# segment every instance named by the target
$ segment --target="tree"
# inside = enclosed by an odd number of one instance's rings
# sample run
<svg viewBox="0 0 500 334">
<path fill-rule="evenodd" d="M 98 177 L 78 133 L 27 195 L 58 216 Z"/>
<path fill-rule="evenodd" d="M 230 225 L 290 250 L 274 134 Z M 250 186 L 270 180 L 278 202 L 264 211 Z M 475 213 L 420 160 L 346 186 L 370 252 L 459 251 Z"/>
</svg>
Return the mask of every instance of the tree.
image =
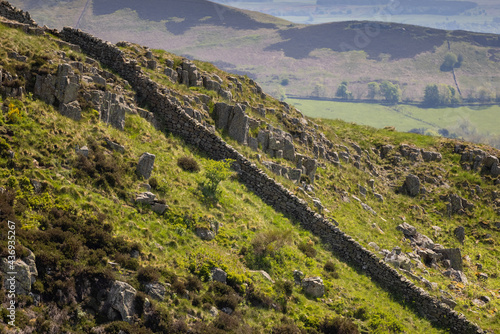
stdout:
<svg viewBox="0 0 500 334">
<path fill-rule="evenodd" d="M 315 97 L 323 97 L 325 94 L 325 89 L 323 85 L 321 84 L 316 84 L 312 92 L 312 96 Z"/>
<path fill-rule="evenodd" d="M 434 107 L 442 105 L 452 105 L 460 103 L 460 99 L 455 88 L 451 86 L 442 84 L 438 86 L 439 85 L 434 84 L 430 84 L 426 86 L 424 93 L 424 99 L 423 104 L 428 107 Z"/>
<path fill-rule="evenodd" d="M 401 97 L 401 91 L 399 87 L 399 85 L 394 84 L 388 81 L 383 81 L 381 85 L 380 86 L 380 93 L 384 96 L 385 100 L 392 103 L 396 103 L 400 101 Z"/>
<path fill-rule="evenodd" d="M 423 104 L 426 106 L 431 107 L 438 106 L 440 102 L 439 90 L 436 84 L 430 84 L 425 87 Z"/>
<path fill-rule="evenodd" d="M 348 85 L 347 81 L 342 81 L 342 82 L 339 86 L 336 93 L 336 96 L 343 99 L 352 99 L 352 94 L 348 89 L 347 87 Z"/>
<path fill-rule="evenodd" d="M 221 160 L 222 161 L 209 160 L 205 167 L 205 177 L 208 179 L 201 184 L 201 189 L 202 193 L 207 200 L 217 201 L 220 195 L 220 190 L 218 190 L 218 186 L 220 182 L 227 179 L 232 173 L 230 166 L 235 161 L 231 159 Z"/>
<path fill-rule="evenodd" d="M 455 67 L 459 67 L 455 65 L 459 65 L 457 56 L 453 53 L 451 52 L 447 52 L 449 53 L 446 53 L 445 57 L 440 69 L 442 71 L 450 71 Z"/>
<path fill-rule="evenodd" d="M 376 82 L 372 82 L 368 83 L 368 98 L 373 99 L 378 95 L 380 94 L 380 85 Z"/>
</svg>

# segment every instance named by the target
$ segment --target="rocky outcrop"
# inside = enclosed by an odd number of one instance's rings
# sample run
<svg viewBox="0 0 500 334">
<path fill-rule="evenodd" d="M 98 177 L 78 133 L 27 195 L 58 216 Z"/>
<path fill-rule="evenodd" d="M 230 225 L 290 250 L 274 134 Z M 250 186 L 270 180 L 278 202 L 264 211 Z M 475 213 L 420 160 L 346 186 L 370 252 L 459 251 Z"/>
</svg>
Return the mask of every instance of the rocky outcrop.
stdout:
<svg viewBox="0 0 500 334">
<path fill-rule="evenodd" d="M 46 76 L 37 75 L 34 90 L 34 95 L 40 98 L 49 104 L 58 105 L 61 113 L 77 120 L 81 119 L 81 109 L 79 103 L 77 102 L 78 92 L 80 88 L 80 77 L 74 73 L 73 68 L 68 64 L 62 64 L 58 66 L 57 74 L 53 75 L 49 74 Z"/>
<path fill-rule="evenodd" d="M 126 113 L 131 113 L 132 109 L 126 104 L 123 96 L 113 93 L 106 91 L 94 90 L 86 94 L 90 95 L 90 101 L 95 109 L 99 112 L 99 119 L 103 122 L 111 125 L 119 130 L 123 130 L 125 126 L 125 117 Z"/>
<path fill-rule="evenodd" d="M 137 292 L 132 286 L 127 283 L 119 281 L 115 281 L 111 287 L 106 301 L 106 305 L 108 305 L 107 311 L 107 315 L 108 319 L 112 320 L 116 320 L 125 321 L 131 323 L 136 312 L 135 307 L 135 300 Z"/>
<path fill-rule="evenodd" d="M 449 216 L 456 214 L 462 215 L 466 214 L 466 211 L 471 209 L 474 208 L 474 204 L 467 200 L 461 197 L 456 194 L 450 194 L 446 196 L 442 196 L 441 199 L 448 202 L 447 205 L 447 212 Z"/>
<path fill-rule="evenodd" d="M 26 295 L 30 293 L 32 285 L 35 281 L 38 274 L 35 261 L 35 255 L 28 249 L 28 255 L 21 259 L 16 259 L 13 263 L 13 268 L 5 257 L 0 260 L 0 270 L 3 274 L 4 281 L 2 286 L 8 290 L 14 289 L 16 294 L 21 294 Z M 16 274 L 9 274 L 14 273 Z"/>
<path fill-rule="evenodd" d="M 233 106 L 229 105 L 225 103 L 217 103 L 214 108 L 214 111 L 216 126 L 219 129 L 227 131 L 230 137 L 236 140 L 242 144 L 247 144 L 247 139 L 249 127 L 249 117 L 245 113 L 245 106 L 240 104 Z"/>
</svg>

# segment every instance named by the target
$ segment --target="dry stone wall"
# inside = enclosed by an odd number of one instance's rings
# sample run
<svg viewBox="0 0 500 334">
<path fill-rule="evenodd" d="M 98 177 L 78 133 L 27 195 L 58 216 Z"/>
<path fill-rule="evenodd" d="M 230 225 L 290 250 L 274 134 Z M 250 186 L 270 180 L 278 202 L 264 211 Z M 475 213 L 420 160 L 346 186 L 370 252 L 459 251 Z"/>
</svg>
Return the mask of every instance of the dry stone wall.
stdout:
<svg viewBox="0 0 500 334">
<path fill-rule="evenodd" d="M 478 326 L 470 322 L 462 315 L 452 310 L 404 277 L 335 226 L 310 209 L 304 201 L 299 199 L 281 185 L 269 177 L 254 164 L 196 120 L 191 117 L 165 94 L 165 89 L 147 77 L 134 60 L 126 59 L 122 51 L 112 44 L 78 30 L 66 27 L 59 34 L 66 42 L 78 45 L 88 55 L 99 60 L 119 74 L 129 82 L 143 101 L 147 101 L 154 116 L 161 128 L 180 136 L 188 143 L 201 149 L 214 159 L 234 159 L 240 168 L 239 178 L 242 182 L 271 206 L 300 222 L 303 227 L 311 231 L 322 238 L 340 258 L 352 264 L 382 286 L 415 307 L 421 315 L 438 324 L 449 329 L 454 333 L 484 333 Z"/>
<path fill-rule="evenodd" d="M 36 26 L 36 22 L 32 19 L 29 13 L 21 10 L 19 10 L 12 6 L 9 2 L 5 1 L 0 1 L 0 16 L 2 16 L 8 19 L 20 22 L 21 23 L 28 24 L 34 26 Z"/>
</svg>

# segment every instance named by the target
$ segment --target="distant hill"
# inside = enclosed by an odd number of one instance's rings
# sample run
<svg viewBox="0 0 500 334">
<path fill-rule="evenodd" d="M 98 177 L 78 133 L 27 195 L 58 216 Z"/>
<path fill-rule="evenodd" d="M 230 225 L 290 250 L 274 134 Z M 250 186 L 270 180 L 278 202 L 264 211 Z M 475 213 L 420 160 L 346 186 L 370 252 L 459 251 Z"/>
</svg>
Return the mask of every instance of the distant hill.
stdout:
<svg viewBox="0 0 500 334">
<path fill-rule="evenodd" d="M 93 15 L 98 16 L 112 14 L 121 9 L 126 8 L 132 9 L 138 13 L 140 19 L 155 21 L 160 21 L 167 20 L 166 27 L 168 31 L 178 35 L 182 34 L 194 26 L 205 25 L 230 27 L 234 29 L 240 29 L 255 30 L 261 28 L 276 28 L 276 25 L 269 23 L 263 23 L 251 18 L 244 11 L 203 0 L 167 0 L 163 1 L 153 0 L 136 1 L 130 0 L 108 0 L 106 1 L 97 1 L 93 2 Z"/>
<path fill-rule="evenodd" d="M 36 1 L 14 0 L 13 4 L 30 11 L 39 24 L 46 24 L 51 27 L 76 26 L 112 42 L 127 40 L 170 51 L 188 57 L 212 62 L 233 73 L 246 75 L 259 81 L 267 91 L 279 98 L 287 96 L 335 98 L 337 87 L 345 80 L 354 99 L 365 99 L 369 98 L 368 83 L 389 81 L 399 87 L 402 101 L 423 101 L 425 87 L 429 84 L 446 85 L 459 91 L 462 99 L 472 101 L 493 101 L 500 96 L 500 35 L 433 29 L 419 26 L 380 22 L 340 22 L 315 25 L 299 25 L 264 14 L 242 10 L 202 0 L 176 1 L 147 0 L 140 2 L 111 0 L 105 1 L 88 1 L 82 0 L 42 2 Z M 462 59 L 461 66 L 453 71 L 443 71 L 441 66 L 448 52 Z"/>
</svg>

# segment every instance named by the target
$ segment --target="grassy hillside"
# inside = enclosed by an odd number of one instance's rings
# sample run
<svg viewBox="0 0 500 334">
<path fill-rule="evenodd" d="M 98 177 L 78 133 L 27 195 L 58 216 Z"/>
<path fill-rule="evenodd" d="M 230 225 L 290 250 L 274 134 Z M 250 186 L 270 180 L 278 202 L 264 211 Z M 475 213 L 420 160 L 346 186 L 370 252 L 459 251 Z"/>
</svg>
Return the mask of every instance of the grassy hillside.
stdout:
<svg viewBox="0 0 500 334">
<path fill-rule="evenodd" d="M 152 1 L 141 4 L 140 9 L 131 3 L 118 2 L 92 3 L 86 8 L 83 0 L 45 3 L 14 0 L 14 5 L 31 11 L 38 23 L 60 28 L 65 25 L 76 26 L 112 42 L 126 40 L 217 64 L 225 70 L 240 74 L 246 74 L 259 81 L 267 91 L 277 97 L 287 94 L 302 96 L 334 97 L 338 86 L 344 80 L 348 81 L 355 99 L 366 99 L 368 82 L 388 80 L 400 86 L 403 100 L 419 101 L 423 98 L 425 85 L 431 83 L 455 86 L 452 73 L 439 71 L 448 51 L 464 56 L 462 66 L 455 71 L 463 99 L 476 99 L 484 90 L 491 99 L 497 98 L 499 83 L 498 35 L 470 33 L 456 33 L 416 26 L 376 22 L 366 23 L 343 22 L 307 26 L 294 24 L 255 12 L 243 12 L 227 7 L 197 2 L 199 10 L 186 12 L 180 5 L 159 5 Z"/>
<path fill-rule="evenodd" d="M 220 200 L 214 205 L 206 202 L 199 185 L 206 180 L 206 170 L 213 162 L 184 144 L 180 139 L 160 132 L 138 115 L 127 115 L 124 132 L 99 122 L 95 111 L 87 109 L 78 123 L 61 115 L 52 107 L 29 96 L 23 99 L 5 98 L 1 100 L 3 110 L 0 127 L 2 135 L 1 182 L 5 191 L 0 195 L 2 220 L 11 220 L 17 223 L 17 255 L 25 254 L 29 248 L 36 257 L 38 275 L 33 288 L 34 297 L 18 296 L 16 326 L 23 331 L 56 332 L 67 330 L 77 333 L 87 333 L 98 326 L 113 334 L 120 328 L 128 333 L 183 332 L 188 328 L 200 333 L 293 331 L 320 332 L 327 318 L 364 331 L 412 331 L 434 333 L 442 332 L 396 302 L 367 278 L 336 259 L 319 243 L 318 239 L 272 209 L 232 178 L 222 182 Z M 126 281 L 141 292 L 149 281 L 167 285 L 167 295 L 162 302 L 151 299 L 152 308 L 141 313 L 135 323 L 113 322 L 95 313 L 93 292 L 83 299 L 80 286 L 84 280 L 93 280 L 102 286 L 113 280 Z M 5 49 L 13 47 L 12 40 L 30 55 L 29 63 L 41 55 L 56 57 L 59 47 L 53 43 L 48 51 L 44 38 L 30 37 L 21 32 L 0 25 L 0 41 Z M 328 291 L 322 299 L 308 298 L 293 282 L 293 270 L 301 270 L 308 276 L 322 275 Z M 134 203 L 135 194 L 145 191 L 144 183 L 149 183 L 154 193 L 170 207 L 164 215 L 159 215 L 148 208 Z M 135 174 L 135 165 L 143 151 L 156 154 L 154 171 L 149 181 L 142 180 Z M 193 233 L 197 227 L 209 226 L 215 222 L 221 227 L 214 241 L 203 241 Z M 222 289 L 206 275 L 213 265 L 228 272 L 228 286 Z M 182 157 L 190 157 L 201 171 L 184 171 L 178 164 Z M 124 154 L 107 148 L 105 138 L 124 146 Z M 1 331 L 9 330 L 7 313 L 2 313 Z M 82 156 L 74 148 L 89 146 L 89 157 Z M 225 304 L 236 310 L 231 316 L 220 311 Z M 7 69 L 15 65 L 2 55 L 2 66 Z M 270 276 L 271 282 L 258 271 L 265 269 Z M 2 259 L 6 254 L 6 239 L 2 243 Z M 220 316 L 213 315 L 212 306 L 218 306 Z M 146 295 L 138 293 L 138 303 Z M 3 288 L 2 299 L 8 301 Z M 14 157 L 9 156 L 9 150 L 14 151 Z M 375 299 L 381 302 L 373 305 Z"/>
<path fill-rule="evenodd" d="M 328 119 L 339 119 L 344 121 L 371 126 L 377 128 L 383 128 L 389 126 L 393 126 L 399 131 L 407 132 L 412 130 L 435 135 L 442 133 L 448 136 L 455 136 L 470 141 L 482 143 L 486 143 L 499 149 L 500 145 L 499 137 L 500 133 L 496 121 L 500 115 L 500 110 L 499 106 L 481 107 L 430 108 L 420 108 L 415 106 L 405 105 L 386 106 L 377 104 L 354 103 L 296 99 L 287 99 L 286 101 L 295 106 L 310 117 Z M 443 132 L 445 128 L 448 132 Z"/>
<path fill-rule="evenodd" d="M 89 105 L 84 108 L 81 121 L 70 120 L 29 94 L 36 76 L 57 71 L 57 64 L 81 61 L 103 71 L 102 67 L 83 55 L 42 37 L 29 36 L 17 30 L 0 26 L 1 68 L 19 77 L 3 87 L 26 87 L 28 94 L 21 98 L 2 97 L 0 178 L 5 191 L 0 195 L 2 221 L 13 220 L 19 225 L 17 255 L 26 256 L 29 248 L 36 257 L 38 275 L 32 289 L 33 297 L 18 297 L 17 323 L 24 331 L 89 333 L 96 326 L 110 333 L 188 332 L 201 333 L 330 333 L 342 328 L 345 332 L 432 333 L 447 332 L 418 317 L 418 306 L 405 305 L 400 296 L 390 295 L 361 273 L 342 262 L 314 236 L 268 206 L 231 176 L 220 183 L 220 198 L 214 201 L 203 194 L 209 173 L 216 163 L 175 136 L 160 132 L 133 111 L 126 114 L 124 131 L 120 131 L 99 121 L 99 113 Z M 404 253 L 412 253 L 412 247 L 395 227 L 405 221 L 447 248 L 460 247 L 469 284 L 459 284 L 442 275 L 445 265 L 417 266 L 407 276 L 435 297 L 455 300 L 458 311 L 490 332 L 498 331 L 499 283 L 498 251 L 496 244 L 500 233 L 496 224 L 500 209 L 496 194 L 499 178 L 460 168 L 460 155 L 453 153 L 455 142 L 438 138 L 381 130 L 342 122 L 305 119 L 293 108 L 287 109 L 275 99 L 254 92 L 257 87 L 246 77 L 237 77 L 241 90 L 232 85 L 234 77 L 207 63 L 196 62 L 197 70 L 218 75 L 224 87 L 233 91 L 233 102 L 247 103 L 249 115 L 288 132 L 300 131 L 292 119 L 300 119 L 305 134 L 323 134 L 331 140 L 334 150 L 341 152 L 356 143 L 363 151 L 363 165 L 369 160 L 377 173 L 342 162 L 342 168 L 320 157 L 317 175 L 312 185 L 294 183 L 265 169 L 263 160 L 292 165 L 283 159 L 275 159 L 239 144 L 222 131 L 216 133 L 312 207 L 315 199 L 321 200 L 324 215 L 337 221 L 340 227 L 363 245 L 374 242 L 384 249 L 402 248 Z M 185 108 L 204 110 L 204 121 L 212 125 L 213 104 L 227 100 L 214 92 L 173 82 L 161 71 L 146 68 L 146 60 L 152 58 L 159 64 L 181 64 L 182 58 L 160 50 L 147 50 L 138 45 L 122 44 L 123 55 L 135 59 L 147 75 L 168 88 L 169 95 Z M 126 282 L 136 289 L 134 319 L 127 323 L 99 311 L 99 296 L 116 281 Z M 317 299 L 306 296 L 301 287 L 294 284 L 293 270 L 300 270 L 307 276 L 321 276 L 326 286 L 326 295 Z M 398 158 L 400 143 L 443 153 L 441 162 L 415 163 Z M 129 85 L 109 72 L 106 85 L 88 84 L 83 90 L 96 89 L 122 94 L 135 110 L 139 110 Z M 395 192 L 409 172 L 419 175 L 428 192 L 414 198 Z M 462 216 L 446 216 L 446 201 L 440 198 L 454 192 L 475 204 Z M 135 201 L 137 195 L 150 187 L 159 200 L 170 207 L 162 216 Z M 150 180 L 141 179 L 136 173 L 137 162 L 144 151 L 157 155 Z M 363 210 L 358 201 L 360 185 L 367 187 L 374 178 L 374 187 L 363 200 L 378 213 Z M 165 298 L 159 301 L 146 293 L 150 283 L 165 287 Z M 228 273 L 226 286 L 213 281 L 210 272 L 215 266 Z M 293 138 L 298 152 L 313 156 L 313 144 Z M 197 229 L 215 230 L 219 231 L 213 240 L 205 241 L 198 237 Z M 460 245 L 451 232 L 460 224 L 466 231 L 465 243 Z M 387 143 L 397 148 L 384 158 L 375 152 Z M 123 152 L 111 150 L 106 138 L 123 146 Z M 491 300 L 480 307 L 472 301 L 486 296 Z M 7 56 L 13 51 L 27 58 L 23 61 Z M 2 309 L 2 330 L 7 327 L 7 312 Z M 264 117 L 257 112 L 259 108 L 273 109 Z M 483 146 L 484 151 L 499 156 L 498 150 Z M 383 194 L 384 202 L 377 202 L 372 192 Z M 89 149 L 88 158 L 79 153 L 84 145 Z M 419 276 L 436 284 L 429 289 Z M 6 240 L 2 240 L 2 258 L 6 253 Z M 186 156 L 191 162 L 187 165 L 179 161 Z M 139 107 L 147 107 L 146 100 Z"/>
</svg>

